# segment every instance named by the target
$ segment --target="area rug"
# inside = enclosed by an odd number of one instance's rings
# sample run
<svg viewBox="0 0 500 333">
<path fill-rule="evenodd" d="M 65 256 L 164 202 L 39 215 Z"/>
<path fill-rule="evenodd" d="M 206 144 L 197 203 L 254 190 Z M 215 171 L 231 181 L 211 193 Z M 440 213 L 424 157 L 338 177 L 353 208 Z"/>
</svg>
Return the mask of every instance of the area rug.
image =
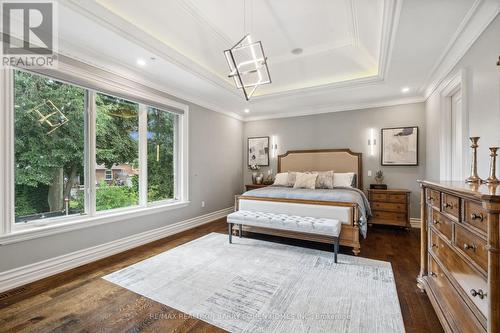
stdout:
<svg viewBox="0 0 500 333">
<path fill-rule="evenodd" d="M 227 235 L 212 233 L 205 236 L 105 276 L 106 280 L 231 332 L 363 332 L 378 333 L 405 332 L 392 270 L 390 263 L 345 255 L 339 255 L 338 265 L 333 262 L 333 253 L 329 252 L 246 238 L 233 237 L 233 244 L 229 244 Z"/>
</svg>

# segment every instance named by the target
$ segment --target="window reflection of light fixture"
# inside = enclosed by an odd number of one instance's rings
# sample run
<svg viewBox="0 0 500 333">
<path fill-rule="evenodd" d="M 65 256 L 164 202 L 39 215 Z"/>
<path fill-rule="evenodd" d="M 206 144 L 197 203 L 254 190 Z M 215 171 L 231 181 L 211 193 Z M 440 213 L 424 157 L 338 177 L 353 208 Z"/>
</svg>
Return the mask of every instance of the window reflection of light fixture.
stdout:
<svg viewBox="0 0 500 333">
<path fill-rule="evenodd" d="M 51 134 L 60 127 L 68 122 L 69 120 L 54 104 L 51 100 L 45 100 L 43 103 L 30 110 L 30 112 L 35 112 L 39 118 L 38 119 L 39 124 L 44 124 L 48 126 L 49 130 L 46 134 Z"/>
<path fill-rule="evenodd" d="M 372 127 L 369 132 L 370 134 L 368 141 L 368 145 L 370 149 L 370 155 L 373 156 L 375 155 L 376 140 L 374 130 Z"/>
<path fill-rule="evenodd" d="M 261 41 L 253 42 L 250 33 L 246 33 L 244 37 L 230 49 L 223 51 L 231 73 L 227 76 L 233 79 L 237 88 L 242 90 L 247 101 L 251 98 L 258 86 L 265 84 L 270 84 L 271 80 L 268 68 L 267 61 L 262 45 Z M 244 2 L 244 18 L 246 17 L 246 6 Z M 245 25 L 246 20 L 244 19 L 244 32 L 246 29 Z"/>
</svg>

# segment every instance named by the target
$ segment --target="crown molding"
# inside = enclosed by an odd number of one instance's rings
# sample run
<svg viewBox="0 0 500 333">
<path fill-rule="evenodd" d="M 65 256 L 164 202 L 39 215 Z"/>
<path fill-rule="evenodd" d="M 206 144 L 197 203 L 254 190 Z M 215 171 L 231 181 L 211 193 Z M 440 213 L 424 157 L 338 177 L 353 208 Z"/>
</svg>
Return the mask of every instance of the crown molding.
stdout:
<svg viewBox="0 0 500 333">
<path fill-rule="evenodd" d="M 426 99 L 430 97 L 441 83 L 442 83 L 479 37 L 500 12 L 500 1 L 496 0 L 476 0 L 465 16 L 442 54 L 434 66 L 425 82 L 418 91 L 423 93 Z"/>
<path fill-rule="evenodd" d="M 307 116 L 329 113 L 349 111 L 367 109 L 371 108 L 386 107 L 406 104 L 421 103 L 425 101 L 424 96 L 413 96 L 411 97 L 396 99 L 389 99 L 384 101 L 371 103 L 366 103 L 352 104 L 340 106 L 330 105 L 325 105 L 310 107 L 308 111 L 286 112 L 270 114 L 270 115 L 243 117 L 244 122 L 264 120 L 284 118 L 289 118 Z"/>
<path fill-rule="evenodd" d="M 104 70 L 113 75 L 125 78 L 131 81 L 151 88 L 181 100 L 192 103 L 215 112 L 223 114 L 230 117 L 241 121 L 243 119 L 239 114 L 223 109 L 216 105 L 194 96 L 179 89 L 169 89 L 162 85 L 158 84 L 153 81 L 146 79 L 144 73 L 139 71 L 135 67 L 125 64 L 116 58 L 107 56 L 107 61 L 100 61 L 101 58 L 99 53 L 91 49 L 87 48 L 83 49 L 79 46 L 65 39 L 61 39 L 61 44 L 68 45 L 70 49 L 75 51 L 75 53 L 70 52 L 60 49 L 58 53 L 64 56 Z M 121 70 L 112 69 L 107 67 L 105 63 L 118 64 Z M 75 54 L 85 54 L 91 57 L 95 61 L 88 61 L 88 59 L 84 59 L 80 56 L 76 56 Z"/>
</svg>

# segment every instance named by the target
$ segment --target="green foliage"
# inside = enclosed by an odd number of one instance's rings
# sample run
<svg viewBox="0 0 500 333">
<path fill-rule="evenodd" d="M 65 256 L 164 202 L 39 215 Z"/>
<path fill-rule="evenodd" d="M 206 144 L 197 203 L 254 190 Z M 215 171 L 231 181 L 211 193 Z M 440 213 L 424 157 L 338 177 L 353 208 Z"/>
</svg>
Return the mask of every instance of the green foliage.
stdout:
<svg viewBox="0 0 500 333">
<path fill-rule="evenodd" d="M 148 108 L 148 200 L 149 202 L 173 198 L 174 194 L 174 170 L 173 166 L 174 146 L 174 127 L 175 115 L 152 108 Z M 159 157 L 158 154 L 158 146 L 159 148 Z"/>
<path fill-rule="evenodd" d="M 51 211 L 48 188 L 54 189 L 54 183 L 64 187 L 64 196 L 68 196 L 78 178 L 82 184 L 84 180 L 85 113 L 84 106 L 86 91 L 81 88 L 22 71 L 15 71 L 15 147 L 16 217 Z M 102 94 L 96 94 L 96 162 L 109 168 L 117 164 L 129 164 L 138 168 L 138 104 Z M 155 201 L 173 197 L 174 184 L 173 169 L 174 115 L 149 107 L 148 115 L 148 201 Z M 138 201 L 138 177 L 134 176 L 132 180 L 133 186 L 110 186 L 105 183 L 99 184 L 96 195 L 97 209 L 102 210 L 135 205 Z M 54 110 L 46 107 L 46 101 L 51 101 L 64 115 L 69 120 L 50 134 L 52 127 L 48 126 L 34 110 L 42 104 L 41 111 L 44 116 Z M 79 193 L 75 201 L 69 203 L 72 209 L 84 210 L 83 194 Z M 61 184 L 54 178 L 58 169 L 62 169 L 67 185 Z M 157 144 L 160 148 L 159 160 L 157 161 Z M 58 122 L 58 117 L 49 119 L 53 122 Z"/>
</svg>

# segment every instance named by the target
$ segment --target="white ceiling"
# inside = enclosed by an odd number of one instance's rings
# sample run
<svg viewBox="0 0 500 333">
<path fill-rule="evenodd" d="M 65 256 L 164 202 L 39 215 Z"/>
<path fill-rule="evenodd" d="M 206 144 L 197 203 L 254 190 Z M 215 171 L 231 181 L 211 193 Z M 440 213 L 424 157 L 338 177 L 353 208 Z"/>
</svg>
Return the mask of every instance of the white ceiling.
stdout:
<svg viewBox="0 0 500 333">
<path fill-rule="evenodd" d="M 61 53 L 95 64 L 209 108 L 248 119 L 288 116 L 335 111 L 424 100 L 424 89 L 432 84 L 451 53 L 463 52 L 461 45 L 478 36 L 466 37 L 468 32 L 486 28 L 479 23 L 492 19 L 500 7 L 500 0 L 247 0 L 245 12 L 242 0 L 108 0 L 86 1 L 68 0 L 59 5 L 59 47 Z M 261 40 L 268 59 L 273 84 L 260 87 L 255 98 L 247 103 L 227 75 L 228 69 L 222 52 L 243 37 L 244 31 L 251 32 L 254 40 Z M 147 65 L 139 68 L 136 63 L 138 58 L 146 59 Z M 297 56 L 291 53 L 293 48 L 303 48 L 303 53 Z M 408 94 L 401 93 L 401 87 L 410 87 Z M 252 110 L 248 115 L 242 111 L 246 108 Z"/>
</svg>

